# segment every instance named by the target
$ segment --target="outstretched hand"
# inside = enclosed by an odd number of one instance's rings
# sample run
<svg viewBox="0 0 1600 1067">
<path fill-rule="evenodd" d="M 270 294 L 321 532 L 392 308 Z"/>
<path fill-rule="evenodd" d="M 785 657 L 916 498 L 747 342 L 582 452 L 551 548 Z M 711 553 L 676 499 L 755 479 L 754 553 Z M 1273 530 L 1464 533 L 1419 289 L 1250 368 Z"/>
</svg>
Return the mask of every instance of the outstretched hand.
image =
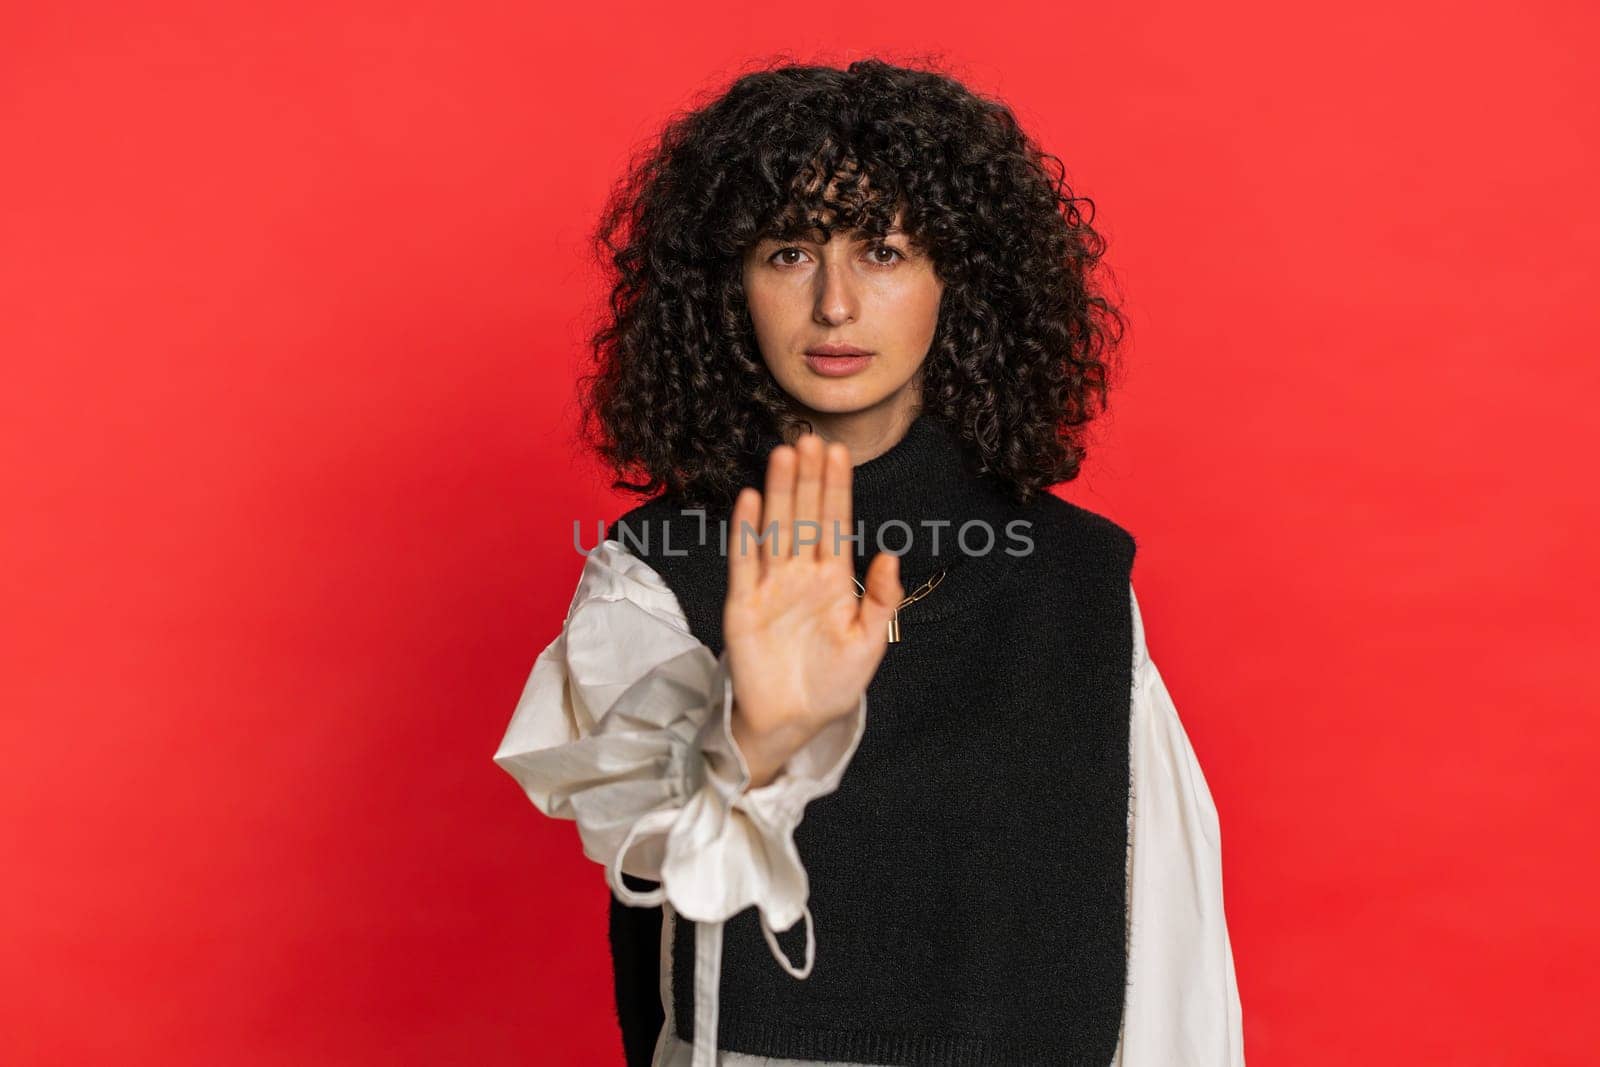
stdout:
<svg viewBox="0 0 1600 1067">
<path fill-rule="evenodd" d="M 888 623 L 903 596 L 896 555 L 880 552 L 868 567 L 864 596 L 857 598 L 853 578 L 852 506 L 852 464 L 847 446 L 808 433 L 792 445 L 780 444 L 769 455 L 764 494 L 752 488 L 742 489 L 734 504 L 728 543 L 729 577 L 723 634 L 734 692 L 733 734 L 752 772 L 752 787 L 767 784 L 794 753 L 831 721 L 854 712 L 886 651 Z"/>
</svg>

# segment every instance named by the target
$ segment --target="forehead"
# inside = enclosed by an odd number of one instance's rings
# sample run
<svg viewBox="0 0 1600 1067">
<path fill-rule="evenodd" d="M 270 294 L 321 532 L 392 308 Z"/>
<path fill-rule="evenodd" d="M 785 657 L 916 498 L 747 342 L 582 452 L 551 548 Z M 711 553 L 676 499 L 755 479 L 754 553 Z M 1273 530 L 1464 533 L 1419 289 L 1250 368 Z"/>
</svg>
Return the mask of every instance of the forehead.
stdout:
<svg viewBox="0 0 1600 1067">
<path fill-rule="evenodd" d="M 831 240 L 848 241 L 861 241 L 905 233 L 898 218 L 886 228 L 877 228 L 854 226 L 791 225 L 770 229 L 757 238 L 758 242 L 808 241 L 814 243 L 827 243 Z"/>
<path fill-rule="evenodd" d="M 901 228 L 905 215 L 903 203 L 893 201 L 883 186 L 874 182 L 869 168 L 863 168 L 852 156 L 832 163 L 816 156 L 789 180 L 787 202 L 773 211 L 760 236 L 768 238 L 787 239 L 806 238 L 825 242 L 835 233 L 851 233 L 861 236 L 881 236 Z"/>
<path fill-rule="evenodd" d="M 901 206 L 889 212 L 886 204 L 875 209 L 864 207 L 853 209 L 793 203 L 777 214 L 759 236 L 759 240 L 788 240 L 803 239 L 824 243 L 835 237 L 860 239 L 904 233 L 905 210 Z"/>
</svg>

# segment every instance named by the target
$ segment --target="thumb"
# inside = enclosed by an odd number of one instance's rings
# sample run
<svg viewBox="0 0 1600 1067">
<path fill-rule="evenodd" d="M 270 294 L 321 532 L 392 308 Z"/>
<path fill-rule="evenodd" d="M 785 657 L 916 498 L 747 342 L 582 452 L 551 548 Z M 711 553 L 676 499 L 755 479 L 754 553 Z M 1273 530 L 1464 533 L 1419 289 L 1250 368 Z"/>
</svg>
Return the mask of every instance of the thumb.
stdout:
<svg viewBox="0 0 1600 1067">
<path fill-rule="evenodd" d="M 860 619 L 869 632 L 886 635 L 888 622 L 904 597 L 903 587 L 899 579 L 898 555 L 881 551 L 869 566 L 864 584 L 865 591 L 860 603 Z"/>
</svg>

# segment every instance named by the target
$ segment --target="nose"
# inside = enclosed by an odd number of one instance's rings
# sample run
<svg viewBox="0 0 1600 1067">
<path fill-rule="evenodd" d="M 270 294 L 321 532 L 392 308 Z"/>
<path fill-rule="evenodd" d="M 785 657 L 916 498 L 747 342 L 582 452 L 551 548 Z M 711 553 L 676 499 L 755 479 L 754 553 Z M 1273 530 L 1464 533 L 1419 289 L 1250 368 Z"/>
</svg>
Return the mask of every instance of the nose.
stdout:
<svg viewBox="0 0 1600 1067">
<path fill-rule="evenodd" d="M 817 292 L 814 308 L 814 318 L 817 322 L 829 325 L 840 325 L 854 321 L 858 313 L 858 300 L 849 264 L 838 259 L 825 263 L 816 273 Z"/>
</svg>

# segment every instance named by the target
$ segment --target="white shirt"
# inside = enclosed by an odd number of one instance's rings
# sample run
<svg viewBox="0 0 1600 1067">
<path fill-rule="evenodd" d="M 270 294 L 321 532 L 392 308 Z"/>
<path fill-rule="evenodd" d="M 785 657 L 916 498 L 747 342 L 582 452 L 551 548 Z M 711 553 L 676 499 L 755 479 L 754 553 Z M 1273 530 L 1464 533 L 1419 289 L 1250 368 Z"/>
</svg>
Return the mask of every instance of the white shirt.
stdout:
<svg viewBox="0 0 1600 1067">
<path fill-rule="evenodd" d="M 808 977 L 815 954 L 808 880 L 792 836 L 810 800 L 835 790 L 865 730 L 866 695 L 854 713 L 823 728 L 765 787 L 749 788 L 750 771 L 731 733 L 732 689 L 726 662 L 693 636 L 675 594 L 655 571 L 613 539 L 589 551 L 561 632 L 540 652 L 495 758 L 547 816 L 575 820 L 585 855 L 605 866 L 608 885 L 623 903 L 663 907 L 661 989 L 666 1018 L 652 1067 L 825 1067 L 818 1061 L 783 1060 L 715 1049 L 723 922 L 753 905 L 775 960 L 796 978 Z M 1148 654 L 1138 604 L 1130 585 L 1134 641 L 1130 750 L 1131 787 L 1128 973 L 1122 1035 L 1111 1067 L 1239 1067 L 1244 1063 L 1241 1011 L 1223 904 L 1218 817 L 1210 792 L 1161 675 Z M 674 1034 L 670 960 L 671 928 L 676 914 L 697 922 L 693 1047 Z M 798 968 L 787 959 L 773 934 L 806 922 L 806 962 Z M 627 888 L 622 872 L 661 884 L 648 894 Z"/>
</svg>

